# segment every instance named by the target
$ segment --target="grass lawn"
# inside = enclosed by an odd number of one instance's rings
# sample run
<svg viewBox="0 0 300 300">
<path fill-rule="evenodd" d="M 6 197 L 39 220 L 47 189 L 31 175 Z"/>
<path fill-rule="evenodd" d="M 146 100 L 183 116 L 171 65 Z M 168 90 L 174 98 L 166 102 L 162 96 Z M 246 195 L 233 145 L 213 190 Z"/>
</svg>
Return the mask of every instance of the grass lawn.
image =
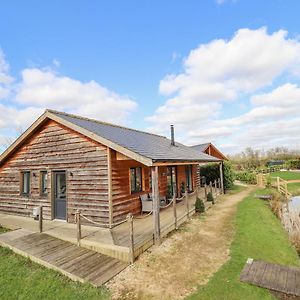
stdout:
<svg viewBox="0 0 300 300">
<path fill-rule="evenodd" d="M 287 186 L 290 193 L 295 196 L 299 196 L 300 194 L 300 183 L 288 183 Z"/>
<path fill-rule="evenodd" d="M 268 190 L 257 190 L 239 204 L 235 222 L 236 231 L 236 235 L 231 247 L 231 259 L 221 267 L 217 273 L 212 277 L 208 284 L 200 287 L 196 293 L 187 298 L 190 300 L 195 299 L 260 299 L 274 299 L 267 290 L 239 282 L 239 277 L 247 258 L 251 258 L 263 260 L 274 263 L 299 266 L 299 259 L 295 250 L 289 243 L 287 234 L 282 227 L 278 219 L 272 213 L 268 206 L 267 202 L 254 198 L 254 193 L 268 193 Z"/>
<path fill-rule="evenodd" d="M 103 300 L 109 299 L 109 292 L 103 288 L 95 288 L 88 284 L 82 284 L 71 281 L 66 277 L 54 271 L 45 268 L 19 255 L 15 254 L 10 250 L 6 248 L 0 247 L 0 299 L 51 299 L 92 299 Z M 0 225 L 0 233 L 6 232 Z"/>
<path fill-rule="evenodd" d="M 285 180 L 300 180 L 300 172 L 286 171 L 280 171 L 271 173 L 269 174 L 273 177 L 279 177 Z"/>
<path fill-rule="evenodd" d="M 234 185 L 232 188 L 226 191 L 226 194 L 232 195 L 240 192 L 246 189 L 246 187 L 244 186 L 238 185 Z"/>
</svg>

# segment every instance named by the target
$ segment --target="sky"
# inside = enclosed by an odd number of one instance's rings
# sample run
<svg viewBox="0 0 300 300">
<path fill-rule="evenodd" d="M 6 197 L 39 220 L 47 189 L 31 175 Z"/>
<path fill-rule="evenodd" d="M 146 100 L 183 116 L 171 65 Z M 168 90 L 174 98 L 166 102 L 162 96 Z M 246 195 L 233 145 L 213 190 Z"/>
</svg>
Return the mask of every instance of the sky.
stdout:
<svg viewBox="0 0 300 300">
<path fill-rule="evenodd" d="M 176 140 L 189 145 L 212 142 L 226 154 L 238 152 L 249 146 L 259 150 L 279 146 L 285 146 L 295 150 L 300 148 L 300 29 L 299 22 L 300 0 L 223 0 L 181 1 L 177 0 L 151 1 L 78 1 L 74 0 L 30 1 L 1 0 L 0 23 L 0 152 L 4 149 L 3 145 L 23 131 L 47 108 L 63 111 L 169 136 L 169 126 L 174 123 Z"/>
</svg>

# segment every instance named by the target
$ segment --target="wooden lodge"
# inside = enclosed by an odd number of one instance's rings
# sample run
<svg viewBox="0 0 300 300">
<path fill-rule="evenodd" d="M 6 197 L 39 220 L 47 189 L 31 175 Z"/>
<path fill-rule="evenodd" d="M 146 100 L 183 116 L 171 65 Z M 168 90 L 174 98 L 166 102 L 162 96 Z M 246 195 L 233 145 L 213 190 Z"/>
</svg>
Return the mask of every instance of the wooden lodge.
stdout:
<svg viewBox="0 0 300 300">
<path fill-rule="evenodd" d="M 222 160 L 228 160 L 226 156 L 214 145 L 211 143 L 203 143 L 205 144 L 200 144 L 192 146 L 190 147 L 195 150 L 209 155 L 219 159 Z"/>
<path fill-rule="evenodd" d="M 174 196 L 180 197 L 186 192 L 193 192 L 199 183 L 199 164 L 211 162 L 221 163 L 224 158 L 217 158 L 195 150 L 165 137 L 94 120 L 50 110 L 46 110 L 44 114 L 0 156 L 0 212 L 28 216 L 32 216 L 34 208 L 43 205 L 43 217 L 48 220 L 57 219 L 73 222 L 76 211 L 80 210 L 83 215 L 94 221 L 112 226 L 116 223 L 125 219 L 128 213 L 139 214 L 143 211 L 142 200 L 150 202 L 155 214 L 156 203 L 166 202 Z"/>
</svg>

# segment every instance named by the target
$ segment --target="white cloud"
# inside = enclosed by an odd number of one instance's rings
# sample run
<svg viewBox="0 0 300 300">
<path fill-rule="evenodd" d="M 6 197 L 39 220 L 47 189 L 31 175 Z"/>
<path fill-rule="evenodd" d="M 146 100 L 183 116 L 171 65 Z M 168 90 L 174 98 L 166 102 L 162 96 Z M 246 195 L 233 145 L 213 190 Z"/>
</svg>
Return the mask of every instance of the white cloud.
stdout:
<svg viewBox="0 0 300 300">
<path fill-rule="evenodd" d="M 8 96 L 10 91 L 9 89 L 9 85 L 13 80 L 14 79 L 10 76 L 9 75 L 9 65 L 6 60 L 3 52 L 0 47 L 0 99 L 2 99 Z"/>
<path fill-rule="evenodd" d="M 287 32 L 282 30 L 272 33 L 268 33 L 266 27 L 255 30 L 243 29 L 238 30 L 230 40 L 220 39 L 204 44 L 192 50 L 183 62 L 184 71 L 179 74 L 169 74 L 161 80 L 159 90 L 162 95 L 168 96 L 166 102 L 157 109 L 153 115 L 146 119 L 154 124 L 149 127 L 160 133 L 168 121 L 185 129 L 178 134 L 186 142 L 204 142 L 208 140 L 223 139 L 222 143 L 231 145 L 232 141 L 224 143 L 225 138 L 237 137 L 239 131 L 238 126 L 250 126 L 255 123 L 263 123 L 282 118 L 294 118 L 299 110 L 299 87 L 295 84 L 287 83 L 269 93 L 260 93 L 262 89 L 273 87 L 275 80 L 285 81 L 292 78 L 299 81 L 300 53 L 300 42 L 296 39 L 289 38 Z M 222 118 L 225 108 L 231 107 L 234 112 L 238 105 L 234 101 L 243 99 L 243 103 L 250 96 L 250 110 L 237 117 L 226 119 Z"/>
<path fill-rule="evenodd" d="M 117 123 L 122 123 L 126 122 L 128 115 L 137 108 L 137 103 L 128 97 L 120 95 L 107 89 L 94 81 L 86 82 L 86 83 L 73 79 L 69 77 L 61 76 L 50 70 L 35 69 L 26 69 L 22 71 L 22 80 L 18 87 L 15 99 L 20 104 L 28 106 L 53 108 L 59 110 L 75 113 L 108 121 L 113 121 Z"/>
<path fill-rule="evenodd" d="M 21 73 L 21 78 L 18 82 L 14 83 L 12 77 L 9 76 L 9 65 L 6 61 L 3 53 L 0 49 L 0 98 L 4 98 L 0 105 L 0 132 L 7 133 L 7 135 L 14 135 L 19 134 L 20 129 L 25 130 L 37 117 L 43 113 L 46 108 L 54 109 L 121 124 L 128 123 L 130 114 L 135 111 L 137 107 L 137 103 L 128 97 L 120 95 L 106 88 L 95 81 L 84 82 L 65 76 L 59 74 L 49 67 L 41 69 L 37 68 L 30 68 L 24 69 Z M 54 59 L 53 63 L 55 67 L 59 67 L 60 62 Z"/>
</svg>

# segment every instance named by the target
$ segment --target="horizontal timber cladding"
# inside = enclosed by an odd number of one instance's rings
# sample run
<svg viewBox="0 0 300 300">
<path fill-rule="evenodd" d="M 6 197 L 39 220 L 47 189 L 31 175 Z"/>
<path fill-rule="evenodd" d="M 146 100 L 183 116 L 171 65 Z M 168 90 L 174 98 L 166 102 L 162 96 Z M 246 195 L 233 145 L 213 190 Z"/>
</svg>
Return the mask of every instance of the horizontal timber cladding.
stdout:
<svg viewBox="0 0 300 300">
<path fill-rule="evenodd" d="M 67 219 L 70 223 L 74 221 L 74 214 L 77 209 L 80 209 L 84 215 L 98 222 L 104 223 L 108 223 L 108 182 L 107 159 L 107 148 L 96 142 L 53 121 L 48 121 L 22 146 L 0 167 L 0 212 L 24 215 L 28 216 L 32 214 L 32 209 L 37 206 L 44 205 L 44 216 L 47 220 L 53 218 L 52 191 L 51 185 L 52 177 L 52 171 L 62 170 L 66 171 L 67 188 Z M 26 197 L 20 195 L 20 171 L 30 171 L 30 194 Z M 40 171 L 47 171 L 48 175 L 48 195 L 44 196 L 40 196 Z"/>
<path fill-rule="evenodd" d="M 128 213 L 139 214 L 141 213 L 141 204 L 140 197 L 142 194 L 151 193 L 150 182 L 151 168 L 144 165 L 136 161 L 128 159 L 129 160 L 118 160 L 117 158 L 116 151 L 112 151 L 111 157 L 112 171 L 112 191 L 113 213 L 113 222 L 117 222 L 125 218 Z M 142 167 L 142 184 L 143 188 L 141 192 L 131 194 L 130 189 L 130 167 Z M 161 166 L 158 168 L 159 176 L 158 178 L 159 182 L 159 192 L 161 198 L 167 195 L 167 166 Z M 182 182 L 186 183 L 185 165 L 181 165 L 176 167 L 177 169 L 178 182 L 177 189 L 180 194 L 180 183 Z M 197 165 L 193 165 L 193 183 L 196 187 L 197 173 Z"/>
</svg>

